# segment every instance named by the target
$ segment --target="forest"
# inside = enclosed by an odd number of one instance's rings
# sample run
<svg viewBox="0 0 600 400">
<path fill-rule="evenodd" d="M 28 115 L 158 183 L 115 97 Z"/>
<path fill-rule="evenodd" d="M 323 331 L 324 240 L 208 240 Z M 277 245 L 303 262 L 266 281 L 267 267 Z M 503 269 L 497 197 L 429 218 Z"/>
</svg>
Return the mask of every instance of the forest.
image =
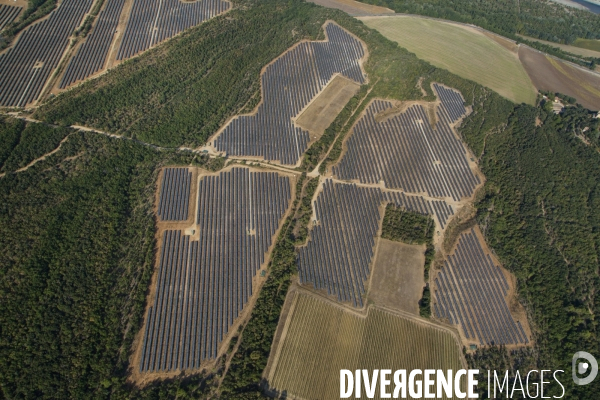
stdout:
<svg viewBox="0 0 600 400">
<path fill-rule="evenodd" d="M 536 341 L 530 365 L 570 370 L 570 358 L 576 349 L 599 353 L 596 323 L 600 235 L 598 179 L 597 126 L 588 111 L 575 105 L 558 117 L 540 107 L 516 105 L 485 88 L 435 68 L 341 12 L 294 0 L 235 0 L 236 9 L 123 64 L 103 76 L 55 98 L 37 112 L 36 117 L 61 126 L 78 123 L 171 147 L 204 143 L 229 116 L 252 110 L 260 100 L 259 74 L 262 67 L 298 40 L 322 38 L 321 24 L 331 18 L 363 40 L 370 50 L 365 67 L 370 79 L 305 156 L 301 171 L 312 171 L 319 162 L 325 170 L 340 157 L 343 138 L 371 98 L 435 100 L 429 84 L 437 81 L 460 90 L 474 111 L 461 125 L 460 134 L 478 158 L 487 182 L 477 208 L 477 219 L 488 242 L 504 266 L 517 276 L 519 299 L 526 307 Z M 236 334 L 235 345 L 213 371 L 200 371 L 192 376 L 159 380 L 140 389 L 127 381 L 133 336 L 139 330 L 154 258 L 154 221 L 152 206 L 157 170 L 160 166 L 194 164 L 215 170 L 224 162 L 175 151 L 158 151 L 141 143 L 4 118 L 0 124 L 0 163 L 7 172 L 0 180 L 0 273 L 0 398 L 204 398 L 209 393 L 221 393 L 222 398 L 259 398 L 264 382 L 260 382 L 285 296 L 296 269 L 294 246 L 304 241 L 310 201 L 296 197 L 294 217 L 287 220 L 274 248 L 267 279 L 248 323 Z M 584 387 L 566 386 L 568 398 L 593 398 L 600 388 L 595 384 Z M 67 136 L 58 152 L 22 172 L 12 172 L 51 150 Z M 297 193 L 314 194 L 315 180 L 299 179 Z M 484 355 L 472 359 L 473 365 L 486 365 Z M 422 76 L 425 98 L 416 84 Z M 35 132 L 36 140 L 23 140 Z"/>
<path fill-rule="evenodd" d="M 600 39 L 600 17 L 588 11 L 567 7 L 551 1 L 529 0 L 482 0 L 478 1 L 466 0 L 359 0 L 362 2 L 387 7 L 399 13 L 403 13 L 421 15 L 475 25 L 548 53 L 582 65 L 593 67 L 600 62 L 599 58 L 585 58 L 563 51 L 558 48 L 534 41 L 527 40 L 516 35 L 521 35 L 557 43 L 572 44 L 578 39 Z"/>
</svg>

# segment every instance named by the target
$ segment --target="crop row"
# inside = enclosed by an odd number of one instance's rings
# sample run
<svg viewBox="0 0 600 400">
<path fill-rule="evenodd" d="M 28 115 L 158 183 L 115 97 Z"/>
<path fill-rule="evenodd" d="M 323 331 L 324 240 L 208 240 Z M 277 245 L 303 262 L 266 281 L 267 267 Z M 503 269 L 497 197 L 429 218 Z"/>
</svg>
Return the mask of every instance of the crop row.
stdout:
<svg viewBox="0 0 600 400">
<path fill-rule="evenodd" d="M 134 0 L 130 16 L 117 57 L 118 60 L 127 59 L 167 39 L 176 35 L 184 30 L 197 25 L 226 11 L 230 8 L 230 2 L 219 0 L 203 0 L 192 2 L 183 2 L 179 0 Z"/>
<path fill-rule="evenodd" d="M 158 214 L 162 221 L 166 221 L 187 220 L 188 216 L 188 211 L 192 173 L 186 168 L 165 168 L 161 185 L 159 197 Z"/>
<path fill-rule="evenodd" d="M 140 371 L 165 371 L 178 369 L 197 368 L 203 360 L 215 358 L 222 340 L 252 294 L 252 280 L 261 265 L 291 198 L 289 178 L 273 173 L 254 173 L 242 168 L 235 168 L 228 172 L 203 178 L 199 184 L 198 219 L 199 241 L 191 241 L 179 231 L 165 231 L 161 255 L 159 261 L 156 297 L 147 315 Z"/>
<path fill-rule="evenodd" d="M 286 392 L 289 397 L 312 399 L 339 399 L 340 369 L 358 370 L 367 369 L 371 375 L 374 369 L 409 370 L 446 369 L 461 370 L 460 351 L 456 341 L 451 333 L 429 326 L 371 307 L 366 317 L 359 316 L 314 297 L 303 294 L 296 294 L 295 305 L 288 318 L 287 334 L 271 354 L 272 367 L 267 376 L 269 386 L 280 393 Z M 375 398 L 381 398 L 380 390 L 375 390 Z"/>
<path fill-rule="evenodd" d="M 448 257 L 443 268 L 437 275 L 434 282 L 436 287 L 434 309 L 435 317 L 448 319 L 451 324 L 460 324 L 466 338 L 477 339 L 481 344 L 490 345 L 528 343 L 528 339 L 519 321 L 515 322 L 510 312 L 506 298 L 508 287 L 506 279 L 498 267 L 494 265 L 489 255 L 485 253 L 474 231 L 462 234 L 455 252 Z"/>
<path fill-rule="evenodd" d="M 99 71 L 104 67 L 111 45 L 116 34 L 116 30 L 125 0 L 107 0 L 106 6 L 98 16 L 96 24 L 86 40 L 80 47 L 75 55 L 70 61 L 67 67 L 60 84 L 61 89 L 66 87 L 77 81 L 82 80 Z"/>
<path fill-rule="evenodd" d="M 358 121 L 346 144 L 348 150 L 338 164 L 332 168 L 334 176 L 344 180 L 358 180 L 363 183 L 377 183 L 383 179 L 387 188 L 401 189 L 413 193 L 425 192 L 434 197 L 451 197 L 456 200 L 471 196 L 476 185 L 480 183 L 479 178 L 471 170 L 468 163 L 466 150 L 461 142 L 454 134 L 451 127 L 438 111 L 439 120 L 434 129 L 430 124 L 428 116 L 424 107 L 420 105 L 413 105 L 404 112 L 378 123 L 377 115 L 393 106 L 389 101 L 375 100 L 367 109 L 364 116 Z"/>
<path fill-rule="evenodd" d="M 292 118 L 296 117 L 329 82 L 335 73 L 339 73 L 359 83 L 364 83 L 364 77 L 358 61 L 364 56 L 364 50 L 360 42 L 336 24 L 330 22 L 325 28 L 328 40 L 324 42 L 304 42 L 285 53 L 278 59 L 267 67 L 261 79 L 263 99 L 255 115 L 237 117 L 229 123 L 215 141 L 215 147 L 219 150 L 235 156 L 249 156 L 262 157 L 268 160 L 278 160 L 287 165 L 296 164 L 306 150 L 310 140 L 309 133 L 294 125 Z"/>
<path fill-rule="evenodd" d="M 0 55 L 0 106 L 24 106 L 38 98 L 46 82 L 58 64 L 69 43 L 69 37 L 80 23 L 92 4 L 93 0 L 62 0 L 56 10 L 52 11 L 49 17 L 27 28 L 16 41 L 15 45 Z"/>
<path fill-rule="evenodd" d="M 411 211 L 437 216 L 441 225 L 445 224 L 447 216 L 453 212 L 451 207 L 443 202 L 430 202 L 419 196 L 407 196 L 403 193 L 383 192 L 378 188 L 359 187 L 354 184 L 334 183 L 330 180 L 325 180 L 322 192 L 318 195 L 315 206 L 316 214 L 315 224 L 310 232 L 310 239 L 307 246 L 298 249 L 298 261 L 299 279 L 301 283 L 311 282 L 316 289 L 326 290 L 329 295 L 336 295 L 339 301 L 350 302 L 356 307 L 363 307 L 362 297 L 365 292 L 364 284 L 367 280 L 370 272 L 370 264 L 374 254 L 375 237 L 382 217 L 379 208 L 382 203 L 387 201 Z"/>
<path fill-rule="evenodd" d="M 23 7 L 0 4 L 0 31 L 6 26 L 16 19 L 16 18 L 22 10 Z"/>
</svg>

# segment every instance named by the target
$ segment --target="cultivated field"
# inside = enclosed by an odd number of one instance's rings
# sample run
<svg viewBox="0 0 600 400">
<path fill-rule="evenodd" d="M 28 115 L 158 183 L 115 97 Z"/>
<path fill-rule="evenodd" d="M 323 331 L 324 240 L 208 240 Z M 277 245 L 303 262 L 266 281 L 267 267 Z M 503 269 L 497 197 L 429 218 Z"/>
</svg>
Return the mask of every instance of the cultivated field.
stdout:
<svg viewBox="0 0 600 400">
<path fill-rule="evenodd" d="M 400 111 L 389 101 L 375 100 L 371 103 L 362 117 L 356 124 L 345 143 L 347 150 L 338 164 L 332 167 L 332 175 L 340 179 L 372 184 L 384 181 L 386 187 L 439 198 L 451 198 L 455 201 L 471 197 L 476 186 L 480 184 L 480 179 L 471 169 L 468 152 L 453 130 L 454 125 L 467 113 L 460 92 L 433 83 L 434 90 L 441 102 L 435 113 L 436 125 L 432 126 L 426 107 L 422 104 L 417 103 Z"/>
<path fill-rule="evenodd" d="M 292 185 L 290 178 L 273 172 L 256 172 L 249 169 L 235 167 L 217 174 L 204 176 L 194 182 L 194 173 L 185 168 L 167 168 L 163 170 L 160 188 L 157 197 L 157 211 L 161 216 L 158 227 L 159 247 L 156 271 L 149 299 L 149 306 L 136 358 L 139 362 L 139 372 L 165 373 L 171 371 L 198 368 L 204 361 L 216 358 L 222 341 L 248 302 L 256 286 L 255 275 L 264 264 L 274 236 L 290 204 Z M 197 208 L 195 213 L 189 213 L 187 205 L 193 201 L 190 189 L 197 190 Z"/>
<path fill-rule="evenodd" d="M 592 110 L 600 110 L 600 74 L 595 73 L 575 67 L 531 49 L 527 47 L 521 46 L 519 50 L 519 56 L 523 64 L 529 73 L 536 87 L 541 90 L 563 93 L 577 99 L 577 101 L 585 107 Z"/>
<path fill-rule="evenodd" d="M 555 47 L 557 47 L 567 52 L 585 57 L 591 57 L 600 58 L 600 49 L 595 50 L 587 48 L 585 44 L 591 44 L 600 43 L 599 41 L 580 39 L 573 44 L 575 45 L 568 45 L 551 42 L 529 37 L 520 35 L 518 35 L 524 38 L 531 41 L 536 41 Z M 581 46 L 576 46 L 578 42 Z"/>
<path fill-rule="evenodd" d="M 315 289 L 325 291 L 328 295 L 337 297 L 338 301 L 350 303 L 355 307 L 363 307 L 366 283 L 370 275 L 371 265 L 375 249 L 375 239 L 382 221 L 385 203 L 389 202 L 412 211 L 436 216 L 441 230 L 454 209 L 443 201 L 429 201 L 420 196 L 407 196 L 403 193 L 382 190 L 378 187 L 366 187 L 353 184 L 338 183 L 328 179 L 324 183 L 314 205 L 315 219 L 309 233 L 309 240 L 306 246 L 298 249 L 299 283 L 311 283 Z"/>
<path fill-rule="evenodd" d="M 309 1 L 328 8 L 333 8 L 341 10 L 353 16 L 363 16 L 385 14 L 394 14 L 394 11 L 387 8 L 371 5 L 352 0 L 307 0 Z"/>
<path fill-rule="evenodd" d="M 503 271 L 492 259 L 478 228 L 474 228 L 460 235 L 453 253 L 447 256 L 443 267 L 432 278 L 434 297 L 432 309 L 435 317 L 458 326 L 467 343 L 478 343 L 482 345 L 516 345 L 529 343 L 527 322 L 522 307 L 510 299 L 514 294 Z"/>
<path fill-rule="evenodd" d="M 247 156 L 277 161 L 287 165 L 296 165 L 308 147 L 311 139 L 308 132 L 295 125 L 292 120 L 323 90 L 334 75 L 339 74 L 360 84 L 366 82 L 360 63 L 365 54 L 362 43 L 333 22 L 325 25 L 326 40 L 319 42 L 302 42 L 290 50 L 266 67 L 261 77 L 262 89 L 262 101 L 255 114 L 240 116 L 233 119 L 215 136 L 214 147 L 219 151 L 234 156 Z"/>
<path fill-rule="evenodd" d="M 73 32 L 81 23 L 85 15 L 91 8 L 93 0 L 62 0 L 56 9 L 46 18 L 30 26 L 19 35 L 14 45 L 0 55 L 0 106 L 24 106 L 36 100 L 41 93 L 48 79 L 58 65 L 69 43 L 69 38 Z"/>
<path fill-rule="evenodd" d="M 302 293 L 296 293 L 293 299 L 287 320 L 280 321 L 281 337 L 271 352 L 270 368 L 264 372 L 269 385 L 274 392 L 287 394 L 289 398 L 318 399 L 339 399 L 340 369 L 367 369 L 371 372 L 375 369 L 405 369 L 409 371 L 415 369 L 451 369 L 455 371 L 464 367 L 457 338 L 450 330 L 440 328 L 426 321 L 412 317 L 407 317 L 370 306 L 366 316 L 345 309 L 327 301 Z M 375 399 L 381 394 L 377 390 Z"/>
<path fill-rule="evenodd" d="M 425 245 L 411 245 L 385 239 L 379 239 L 377 251 L 368 295 L 368 299 L 373 301 L 377 305 L 392 309 L 400 310 L 419 315 L 419 308 L 418 303 L 422 296 L 422 292 L 425 285 L 424 277 Z"/>
<path fill-rule="evenodd" d="M 490 88 L 505 97 L 515 102 L 522 103 L 534 104 L 536 97 L 536 90 L 517 56 L 506 48 L 477 30 L 455 24 L 423 18 L 404 16 L 382 17 L 364 17 L 358 18 L 368 26 L 377 30 L 389 39 L 397 42 L 401 46 L 416 54 L 420 58 L 460 76 L 474 81 Z"/>
</svg>

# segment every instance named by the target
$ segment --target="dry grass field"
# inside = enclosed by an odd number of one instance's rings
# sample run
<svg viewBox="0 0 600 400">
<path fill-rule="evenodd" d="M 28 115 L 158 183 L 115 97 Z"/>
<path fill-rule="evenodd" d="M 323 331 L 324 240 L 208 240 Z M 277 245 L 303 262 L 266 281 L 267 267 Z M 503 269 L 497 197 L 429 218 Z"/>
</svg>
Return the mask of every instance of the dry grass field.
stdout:
<svg viewBox="0 0 600 400">
<path fill-rule="evenodd" d="M 367 4 L 352 0 L 307 0 L 313 3 L 329 8 L 333 8 L 341 10 L 353 16 L 379 15 L 380 14 L 392 14 L 395 12 L 387 8 Z"/>
<path fill-rule="evenodd" d="M 521 46 L 519 50 L 519 56 L 524 66 L 530 75 L 534 84 L 538 89 L 562 93 L 576 98 L 578 102 L 588 109 L 595 110 L 600 110 L 600 75 L 589 71 L 585 71 L 531 49 L 527 47 Z"/>
<path fill-rule="evenodd" d="M 423 18 L 404 16 L 382 16 L 380 17 L 364 17 L 358 18 L 368 26 L 377 30 L 389 39 L 395 41 L 421 58 L 440 68 L 445 69 L 464 78 L 469 79 L 488 87 L 505 97 L 517 103 L 523 103 L 534 104 L 536 97 L 536 90 L 516 54 L 481 32 L 477 30 L 454 24 Z"/>
<path fill-rule="evenodd" d="M 327 86 L 299 116 L 295 120 L 295 124 L 310 132 L 310 141 L 318 139 L 341 111 L 349 100 L 359 91 L 360 85 L 353 81 L 341 75 L 336 75 Z"/>
<path fill-rule="evenodd" d="M 369 307 L 367 317 L 345 309 L 333 303 L 296 291 L 287 320 L 280 323 L 285 323 L 280 340 L 271 353 L 270 367 L 266 374 L 270 387 L 280 394 L 284 393 L 290 398 L 319 399 L 339 399 L 340 369 L 367 369 L 371 371 L 375 369 L 429 369 L 456 370 L 464 367 L 456 336 L 449 330 L 437 327 L 429 322 L 415 318 L 405 317 L 374 307 Z M 379 398 L 378 390 L 375 398 Z"/>
<path fill-rule="evenodd" d="M 411 245 L 380 238 L 372 274 L 368 298 L 378 305 L 400 310 L 419 315 L 419 308 L 418 303 L 422 295 L 422 291 L 425 284 L 424 279 L 425 245 Z"/>
</svg>

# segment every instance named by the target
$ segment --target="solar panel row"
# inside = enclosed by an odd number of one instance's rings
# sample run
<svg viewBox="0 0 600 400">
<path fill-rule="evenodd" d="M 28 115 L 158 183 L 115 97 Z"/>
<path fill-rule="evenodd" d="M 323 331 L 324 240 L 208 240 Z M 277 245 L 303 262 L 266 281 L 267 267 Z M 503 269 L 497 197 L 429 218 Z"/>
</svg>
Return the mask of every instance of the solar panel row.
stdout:
<svg viewBox="0 0 600 400">
<path fill-rule="evenodd" d="M 341 302 L 350 302 L 356 307 L 362 307 L 365 290 L 364 285 L 370 273 L 370 264 L 374 254 L 375 238 L 382 215 L 378 209 L 383 202 L 389 202 L 412 211 L 436 216 L 441 224 L 445 224 L 447 216 L 453 213 L 452 207 L 442 202 L 431 202 L 419 196 L 407 196 L 403 193 L 384 191 L 378 188 L 361 187 L 354 184 L 335 183 L 331 180 L 326 180 L 323 187 L 317 198 L 315 206 L 317 222 L 310 231 L 310 238 L 306 247 L 298 248 L 298 269 L 301 283 L 311 282 L 314 288 L 326 290 L 329 295 L 335 295 Z"/>
<path fill-rule="evenodd" d="M 290 180 L 275 173 L 251 172 L 245 168 L 235 168 L 215 176 L 208 176 L 200 179 L 197 220 L 200 240 L 191 240 L 180 231 L 168 231 L 164 233 L 158 268 L 157 289 L 155 299 L 147 314 L 140 371 L 165 371 L 198 367 L 203 360 L 216 358 L 220 343 L 252 294 L 252 280 L 260 266 L 265 260 L 265 254 L 291 200 Z"/>
<path fill-rule="evenodd" d="M 364 83 L 364 77 L 358 61 L 364 56 L 364 50 L 360 42 L 336 24 L 330 22 L 325 28 L 328 40 L 324 42 L 304 42 L 285 53 L 278 59 L 267 67 L 261 79 L 262 85 L 262 101 L 255 115 L 237 117 L 229 123 L 215 141 L 215 146 L 218 150 L 234 156 L 246 156 L 261 157 L 267 160 L 277 160 L 284 164 L 295 165 L 306 150 L 310 141 L 309 133 L 294 125 L 292 118 L 296 117 L 329 82 L 335 73 L 339 73 L 359 83 Z"/>
<path fill-rule="evenodd" d="M 514 344 L 528 344 L 528 339 L 519 321 L 515 321 L 510 312 L 506 298 L 509 287 L 505 277 L 498 267 L 492 261 L 489 255 L 485 253 L 474 230 L 470 232 L 461 234 L 456 251 L 447 258 L 441 271 L 435 277 L 435 290 L 434 315 L 439 318 L 448 319 L 451 324 L 459 324 L 466 338 L 476 340 L 485 345 Z"/>
<path fill-rule="evenodd" d="M 425 193 L 434 197 L 450 197 L 457 201 L 473 194 L 474 189 L 480 182 L 478 176 L 471 171 L 468 162 L 466 149 L 452 131 L 451 124 L 466 113 L 460 93 L 436 85 L 442 104 L 437 110 L 438 122 L 435 128 L 430 125 L 426 109 L 421 105 L 414 105 L 407 108 L 405 112 L 382 121 L 377 121 L 376 115 L 394 106 L 388 101 L 376 100 L 368 107 L 364 115 L 357 123 L 346 144 L 348 150 L 338 164 L 333 167 L 333 175 L 342 180 L 357 180 L 363 183 L 377 183 L 383 179 L 387 188 L 401 189 L 411 193 Z"/>
</svg>

